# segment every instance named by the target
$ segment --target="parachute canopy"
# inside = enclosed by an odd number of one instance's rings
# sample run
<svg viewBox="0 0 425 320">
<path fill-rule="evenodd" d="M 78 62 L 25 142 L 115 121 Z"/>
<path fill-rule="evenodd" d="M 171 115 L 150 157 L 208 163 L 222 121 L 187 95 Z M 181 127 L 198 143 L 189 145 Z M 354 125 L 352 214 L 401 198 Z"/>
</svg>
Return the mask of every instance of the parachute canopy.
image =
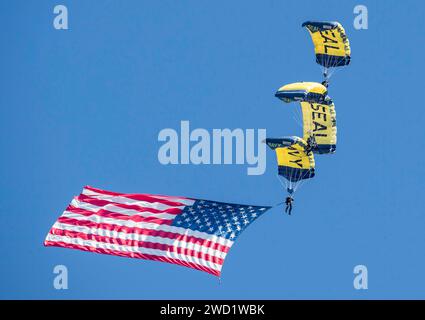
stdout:
<svg viewBox="0 0 425 320">
<path fill-rule="evenodd" d="M 325 68 L 325 75 L 327 75 L 327 70 L 331 68 L 348 65 L 351 59 L 351 51 L 349 41 L 341 24 L 337 22 L 325 22 L 307 21 L 302 24 L 302 27 L 306 27 L 310 34 L 314 45 L 316 60 L 317 63 Z"/>
<path fill-rule="evenodd" d="M 276 152 L 278 168 L 278 175 L 282 177 L 288 192 L 291 194 L 297 190 L 303 180 L 313 178 L 315 174 L 315 165 L 313 153 L 307 154 L 305 150 L 307 143 L 302 139 L 298 137 L 284 137 L 282 138 L 270 138 L 266 139 L 266 144 Z"/>
<path fill-rule="evenodd" d="M 305 102 L 301 102 L 301 106 L 303 118 L 303 136 L 310 147 L 310 149 L 313 153 L 324 154 L 334 153 L 336 150 L 337 137 L 336 116 L 335 107 L 333 103 L 327 104 L 321 104 Z"/>
<path fill-rule="evenodd" d="M 311 102 L 322 103 L 326 101 L 327 93 L 327 88 L 323 85 L 319 83 L 315 82 L 298 82 L 285 85 L 279 88 L 275 95 L 279 99 L 287 103 L 295 101 L 306 101 Z"/>
<path fill-rule="evenodd" d="M 335 107 L 333 101 L 327 94 L 326 87 L 318 83 L 312 82 L 300 82 L 286 85 L 280 88 L 274 96 L 285 102 L 300 101 L 301 111 L 297 109 L 294 110 L 296 120 L 303 129 L 303 139 L 309 147 L 308 151 L 312 151 L 313 153 L 324 154 L 334 153 L 336 150 L 337 137 L 336 116 Z"/>
</svg>

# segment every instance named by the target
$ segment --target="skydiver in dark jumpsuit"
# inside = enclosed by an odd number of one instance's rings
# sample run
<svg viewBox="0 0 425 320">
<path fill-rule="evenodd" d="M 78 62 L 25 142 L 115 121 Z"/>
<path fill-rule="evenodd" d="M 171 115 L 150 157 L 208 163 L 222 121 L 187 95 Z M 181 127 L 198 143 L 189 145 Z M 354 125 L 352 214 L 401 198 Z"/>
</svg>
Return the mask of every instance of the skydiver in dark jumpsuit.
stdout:
<svg viewBox="0 0 425 320">
<path fill-rule="evenodd" d="M 292 209 L 292 204 L 294 200 L 291 196 L 287 196 L 286 200 L 285 201 L 286 207 L 285 212 L 289 214 L 287 215 L 291 215 Z"/>
<path fill-rule="evenodd" d="M 307 146 L 305 147 L 305 151 L 308 156 L 316 147 L 317 149 L 317 143 L 315 138 L 313 134 L 312 136 L 311 135 L 307 140 Z"/>
</svg>

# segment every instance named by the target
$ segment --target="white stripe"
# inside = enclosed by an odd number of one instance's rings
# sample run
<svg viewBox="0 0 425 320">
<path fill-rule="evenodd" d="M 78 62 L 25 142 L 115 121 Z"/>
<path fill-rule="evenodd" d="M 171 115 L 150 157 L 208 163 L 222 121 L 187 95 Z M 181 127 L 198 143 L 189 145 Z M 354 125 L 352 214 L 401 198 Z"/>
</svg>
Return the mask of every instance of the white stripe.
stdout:
<svg viewBox="0 0 425 320">
<path fill-rule="evenodd" d="M 185 198 L 181 198 L 172 196 L 168 196 L 152 195 L 148 195 L 159 199 L 166 200 L 174 202 L 179 202 L 187 206 L 190 206 L 194 204 L 195 200 Z"/>
<path fill-rule="evenodd" d="M 137 222 L 129 220 L 124 220 L 112 218 L 107 218 L 99 216 L 95 214 L 89 217 L 75 213 L 64 211 L 61 217 L 71 217 L 74 219 L 81 221 L 93 221 L 91 222 L 110 224 L 132 228 L 136 227 L 136 228 L 156 230 L 170 232 L 197 237 L 202 239 L 209 240 L 213 241 L 225 246 L 231 247 L 234 242 L 225 238 L 203 232 L 193 230 L 189 229 L 162 224 L 142 222 Z"/>
<path fill-rule="evenodd" d="M 77 226 L 56 222 L 53 226 L 53 228 L 63 230 L 95 235 L 116 238 L 124 240 L 128 240 L 148 242 L 161 244 L 170 245 L 181 248 L 186 249 L 192 250 L 213 256 L 224 259 L 227 253 L 196 243 L 189 242 L 156 236 L 144 235 L 134 233 L 130 233 L 120 232 L 98 228 L 93 228 L 81 226 Z"/>
<path fill-rule="evenodd" d="M 71 206 L 93 212 L 97 212 L 102 209 L 116 213 L 124 214 L 130 216 L 136 215 L 144 217 L 154 217 L 160 219 L 169 220 L 173 220 L 177 214 L 163 213 L 155 213 L 147 211 L 143 212 L 138 211 L 133 209 L 127 209 L 123 208 L 110 204 L 103 206 L 98 206 L 88 203 L 87 203 L 82 200 L 73 199 L 71 202 Z"/>
<path fill-rule="evenodd" d="M 168 196 L 149 194 L 139 194 L 146 196 L 163 200 L 166 200 L 174 202 L 179 202 L 182 204 L 189 206 L 193 205 L 193 204 L 196 200 L 192 199 L 179 197 L 175 196 Z M 112 196 L 107 193 L 107 192 L 103 190 L 99 190 L 97 191 L 91 190 L 84 186 L 83 191 L 83 195 L 85 191 L 92 193 L 91 194 L 101 195 Z M 125 195 L 136 195 L 134 194 L 120 194 L 121 197 L 125 197 Z"/>
<path fill-rule="evenodd" d="M 165 210 L 171 208 L 178 208 L 183 209 L 186 205 L 176 206 L 171 206 L 158 202 L 151 202 L 131 199 L 123 196 L 115 196 L 102 194 L 88 189 L 83 189 L 82 195 L 83 194 L 90 197 L 95 199 L 118 203 L 123 204 L 140 206 L 146 208 L 154 208 L 160 210 Z M 195 202 L 192 199 L 190 206 Z"/>
<path fill-rule="evenodd" d="M 171 258 L 180 260 L 185 262 L 189 262 L 195 264 L 219 271 L 221 270 L 221 265 L 202 259 L 182 254 L 178 254 L 174 252 L 170 252 L 156 249 L 143 248 L 139 247 L 122 245 L 112 244 L 89 240 L 85 240 L 78 238 L 74 238 L 63 236 L 58 236 L 50 234 L 46 237 L 46 241 L 59 242 L 89 247 L 99 248 L 109 250 L 113 250 L 128 253 L 128 252 L 139 253 Z"/>
</svg>

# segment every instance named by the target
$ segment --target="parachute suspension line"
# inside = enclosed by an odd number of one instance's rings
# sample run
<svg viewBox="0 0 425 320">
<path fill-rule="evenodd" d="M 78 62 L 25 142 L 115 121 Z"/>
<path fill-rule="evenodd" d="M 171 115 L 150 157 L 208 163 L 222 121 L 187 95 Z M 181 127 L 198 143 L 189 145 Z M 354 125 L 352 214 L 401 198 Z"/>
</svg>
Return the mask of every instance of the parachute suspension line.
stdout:
<svg viewBox="0 0 425 320">
<path fill-rule="evenodd" d="M 297 108 L 293 109 L 293 118 L 299 127 L 303 128 L 303 118 L 301 110 L 300 109 L 302 108 L 295 107 Z"/>
<path fill-rule="evenodd" d="M 304 178 L 303 180 L 301 180 L 297 188 L 301 188 L 305 182 Z"/>
<path fill-rule="evenodd" d="M 324 78 L 324 81 L 328 81 L 330 76 L 329 75 L 329 69 L 327 67 L 323 67 L 322 70 Z"/>
<path fill-rule="evenodd" d="M 297 182 L 296 189 L 298 189 L 301 185 L 303 181 L 301 178 L 302 178 L 302 174 L 300 170 L 297 177 Z"/>
<path fill-rule="evenodd" d="M 293 118 L 293 119 L 296 123 L 298 126 L 302 128 L 303 127 L 302 123 L 299 118 L 298 113 L 297 115 L 296 111 L 294 111 Z"/>
<path fill-rule="evenodd" d="M 285 189 L 285 190 L 289 188 L 287 187 L 291 187 L 287 184 L 289 183 L 286 183 L 284 184 L 281 179 L 279 175 L 277 174 L 276 176 L 277 178 L 281 184 Z"/>
</svg>

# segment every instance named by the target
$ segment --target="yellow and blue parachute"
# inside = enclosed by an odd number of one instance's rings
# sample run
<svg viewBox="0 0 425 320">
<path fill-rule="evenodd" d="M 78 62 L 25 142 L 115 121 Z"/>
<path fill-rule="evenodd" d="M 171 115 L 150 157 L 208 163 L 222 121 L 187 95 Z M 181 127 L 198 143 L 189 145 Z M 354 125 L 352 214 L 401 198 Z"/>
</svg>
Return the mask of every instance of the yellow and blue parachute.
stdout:
<svg viewBox="0 0 425 320">
<path fill-rule="evenodd" d="M 276 92 L 275 96 L 286 103 L 295 102 L 300 102 L 301 108 L 301 115 L 299 109 L 294 110 L 296 119 L 303 128 L 303 138 L 309 147 L 308 150 L 319 154 L 325 154 L 334 153 L 336 150 L 337 137 L 336 116 L 335 107 L 332 99 L 328 96 L 326 87 L 319 83 L 313 82 L 298 82 L 283 86 Z"/>
<path fill-rule="evenodd" d="M 298 82 L 294 83 L 288 84 L 279 88 L 275 95 L 279 99 L 287 103 L 297 101 L 307 101 L 317 103 L 321 103 L 326 101 L 327 95 L 327 88 L 323 85 L 319 83 L 315 82 Z"/>
<path fill-rule="evenodd" d="M 302 27 L 306 27 L 310 34 L 313 42 L 316 58 L 316 62 L 324 68 L 323 72 L 326 80 L 331 75 L 332 71 L 329 70 L 332 68 L 344 66 L 350 64 L 351 58 L 351 50 L 349 41 L 344 29 L 339 22 L 330 22 L 309 21 L 302 23 Z"/>
<path fill-rule="evenodd" d="M 315 175 L 315 167 L 314 156 L 312 152 L 306 152 L 307 143 L 301 138 L 294 136 L 288 136 L 290 137 L 276 138 L 267 138 L 265 141 L 268 146 L 276 152 L 278 168 L 278 176 L 282 178 L 283 183 L 284 183 L 289 194 L 293 194 L 303 182 L 303 181 L 314 177 Z"/>
<path fill-rule="evenodd" d="M 334 103 L 330 99 L 327 104 L 322 104 L 306 102 L 301 102 L 301 106 L 303 118 L 303 137 L 307 142 L 312 153 L 325 154 L 335 153 L 336 150 L 337 136 L 336 115 Z"/>
</svg>

